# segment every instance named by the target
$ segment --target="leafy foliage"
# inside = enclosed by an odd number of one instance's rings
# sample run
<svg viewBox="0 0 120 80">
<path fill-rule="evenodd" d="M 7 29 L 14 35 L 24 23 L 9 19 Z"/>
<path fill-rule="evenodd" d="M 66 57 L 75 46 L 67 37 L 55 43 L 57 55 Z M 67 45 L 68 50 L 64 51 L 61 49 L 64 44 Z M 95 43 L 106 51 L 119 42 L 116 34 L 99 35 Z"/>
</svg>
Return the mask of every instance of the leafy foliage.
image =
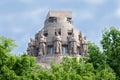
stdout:
<svg viewBox="0 0 120 80">
<path fill-rule="evenodd" d="M 105 54 L 104 54 L 100 51 L 99 47 L 96 47 L 98 46 L 90 42 L 88 44 L 88 51 L 89 57 L 87 58 L 87 62 L 89 62 L 93 64 L 95 69 L 97 69 L 99 66 L 104 64 L 104 61 L 106 61 Z"/>
<path fill-rule="evenodd" d="M 99 47 L 98 47 L 94 44 L 89 42 L 88 46 L 88 51 L 89 55 L 88 56 L 84 58 L 82 57 L 78 59 L 79 58 L 76 58 L 64 57 L 62 62 L 59 64 L 51 63 L 51 68 L 47 69 L 40 66 L 36 64 L 36 60 L 35 57 L 31 57 L 27 55 L 24 53 L 23 55 L 19 56 L 17 56 L 10 54 L 12 50 L 16 45 L 15 45 L 13 40 L 9 38 L 1 37 L 0 38 L 0 80 L 120 80 L 120 58 L 120 31 L 112 27 L 112 28 L 109 29 L 104 31 L 103 33 L 103 37 L 101 43 L 103 47 L 103 52 L 100 51 Z"/>
<path fill-rule="evenodd" d="M 103 48 L 103 51 L 106 56 L 107 60 L 107 63 L 111 66 L 109 67 L 113 68 L 114 72 L 115 71 L 118 78 L 119 80 L 120 78 L 120 30 L 119 30 L 114 27 L 109 28 L 111 29 L 105 29 L 102 35 L 102 39 L 101 43 Z"/>
</svg>

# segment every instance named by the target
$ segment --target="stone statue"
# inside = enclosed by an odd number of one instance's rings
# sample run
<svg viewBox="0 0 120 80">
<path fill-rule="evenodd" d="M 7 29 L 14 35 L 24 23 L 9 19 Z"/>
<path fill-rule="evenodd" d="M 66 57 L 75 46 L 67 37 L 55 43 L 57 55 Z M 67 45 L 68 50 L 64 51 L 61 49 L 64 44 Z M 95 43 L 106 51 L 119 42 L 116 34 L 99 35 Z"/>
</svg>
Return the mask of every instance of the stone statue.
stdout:
<svg viewBox="0 0 120 80">
<path fill-rule="evenodd" d="M 79 41 L 83 40 L 82 39 L 82 34 L 83 33 L 79 32 Z"/>
<path fill-rule="evenodd" d="M 57 54 L 62 54 L 62 46 L 61 41 L 61 37 L 58 33 L 57 31 L 55 38 L 54 36 L 54 53 Z"/>
<path fill-rule="evenodd" d="M 72 19 L 72 13 L 68 11 L 69 12 L 65 11 L 49 11 L 44 22 L 44 27 L 41 29 L 36 33 L 34 38 L 32 39 L 31 40 L 28 44 L 28 46 L 27 51 L 28 55 L 33 56 L 37 56 L 35 57 L 40 58 L 44 60 L 45 60 L 45 61 L 52 57 L 52 56 L 57 57 L 59 56 L 61 58 L 63 54 L 66 55 L 68 55 L 72 57 L 73 56 L 77 56 L 78 58 L 80 54 L 80 56 L 85 56 L 87 55 L 88 47 L 87 42 L 82 33 L 82 32 L 77 31 L 79 30 L 74 29 L 74 27 Z M 46 58 L 47 59 L 44 59 L 42 58 Z M 46 57 L 50 57 L 48 58 Z"/>
<path fill-rule="evenodd" d="M 79 50 L 79 54 L 82 55 L 83 50 L 82 45 L 82 41 L 83 39 L 82 34 L 83 33 L 79 32 L 79 40 L 80 44 L 79 47 L 80 45 Z"/>
<path fill-rule="evenodd" d="M 28 43 L 28 46 L 27 51 L 28 55 L 33 56 L 35 55 L 32 53 L 33 47 L 32 48 L 31 43 Z"/>
<path fill-rule="evenodd" d="M 73 34 L 68 37 L 68 42 L 69 46 L 68 44 L 69 49 L 69 53 L 70 55 L 74 55 L 77 54 L 77 46 L 76 41 L 74 37 L 74 34 Z"/>
<path fill-rule="evenodd" d="M 28 43 L 27 53 L 31 56 L 36 56 L 34 51 L 35 49 L 35 39 L 34 41 L 31 37 L 29 44 Z"/>
<path fill-rule="evenodd" d="M 82 56 L 87 56 L 88 46 L 88 44 L 85 36 L 84 38 L 83 36 L 82 40 L 82 44 L 81 42 L 82 46 L 81 45 L 82 48 Z"/>
<path fill-rule="evenodd" d="M 39 42 L 39 51 L 38 56 L 45 56 L 46 54 L 46 39 L 44 35 L 43 34 L 43 30 L 42 30 L 40 35 Z"/>
</svg>

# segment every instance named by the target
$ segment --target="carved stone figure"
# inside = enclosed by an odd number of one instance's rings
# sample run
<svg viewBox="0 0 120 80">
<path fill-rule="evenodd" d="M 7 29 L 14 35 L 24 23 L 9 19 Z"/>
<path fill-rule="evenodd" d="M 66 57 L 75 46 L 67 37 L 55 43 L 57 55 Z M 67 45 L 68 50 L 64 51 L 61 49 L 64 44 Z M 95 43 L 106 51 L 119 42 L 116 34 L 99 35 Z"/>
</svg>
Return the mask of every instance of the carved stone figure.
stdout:
<svg viewBox="0 0 120 80">
<path fill-rule="evenodd" d="M 42 31 L 40 36 L 39 43 L 39 51 L 38 56 L 45 56 L 46 54 L 46 39 L 44 35 L 43 36 L 43 31 Z"/>
<path fill-rule="evenodd" d="M 54 36 L 54 53 L 57 54 L 62 54 L 62 46 L 61 41 L 61 37 L 58 33 L 57 31 L 55 38 Z"/>
<path fill-rule="evenodd" d="M 29 44 L 28 45 L 29 47 L 27 49 L 28 54 L 32 56 L 35 56 L 35 51 L 34 53 L 35 47 L 35 39 L 34 41 L 31 37 Z"/>
<path fill-rule="evenodd" d="M 85 36 L 84 38 L 83 36 L 82 40 L 82 44 L 81 42 L 82 46 L 81 45 L 82 48 L 82 56 L 87 56 L 88 46 L 88 44 Z"/>
<path fill-rule="evenodd" d="M 80 42 L 79 49 L 79 53 L 81 56 L 83 51 L 82 44 L 82 39 L 83 41 L 82 37 L 83 39 L 82 34 L 83 33 L 79 32 L 79 44 Z"/>
<path fill-rule="evenodd" d="M 83 40 L 82 39 L 82 34 L 83 33 L 79 32 L 79 41 Z"/>
<path fill-rule="evenodd" d="M 60 54 L 60 58 L 61 56 L 62 55 L 79 56 L 79 55 L 86 56 L 87 54 L 87 49 L 88 51 L 87 47 L 88 48 L 86 39 L 84 39 L 82 33 L 75 29 L 74 26 L 72 16 L 72 12 L 68 11 L 49 11 L 44 22 L 44 27 L 36 33 L 34 39 L 31 39 L 29 43 L 28 42 L 28 46 L 27 51 L 28 55 L 33 56 L 40 57 L 38 58 L 53 56 L 56 54 Z"/>
<path fill-rule="evenodd" d="M 73 55 L 77 54 L 77 46 L 76 41 L 74 37 L 74 34 L 73 34 L 68 37 L 68 42 L 69 46 L 68 44 L 69 48 L 69 54 L 71 55 Z"/>
<path fill-rule="evenodd" d="M 32 45 L 31 47 L 31 43 L 28 43 L 27 53 L 31 56 L 34 56 L 33 51 L 32 53 L 33 47 Z"/>
</svg>

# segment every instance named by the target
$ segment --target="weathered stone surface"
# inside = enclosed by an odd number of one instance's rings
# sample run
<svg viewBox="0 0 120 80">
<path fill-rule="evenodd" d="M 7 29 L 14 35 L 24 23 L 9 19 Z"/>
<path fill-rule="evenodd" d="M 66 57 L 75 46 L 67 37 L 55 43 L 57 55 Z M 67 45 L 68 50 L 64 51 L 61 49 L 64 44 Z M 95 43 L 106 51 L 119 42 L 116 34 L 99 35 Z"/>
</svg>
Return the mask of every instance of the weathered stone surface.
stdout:
<svg viewBox="0 0 120 80">
<path fill-rule="evenodd" d="M 67 55 L 74 56 L 76 55 L 85 56 L 87 55 L 87 51 L 88 47 L 86 38 L 83 36 L 81 32 L 77 31 L 74 27 L 72 19 L 72 13 L 68 11 L 49 11 L 45 21 L 44 23 L 44 27 L 39 32 L 35 34 L 35 38 L 30 40 L 30 43 L 29 41 L 27 51 L 28 55 L 33 56 L 39 57 L 38 60 L 39 58 L 38 62 L 42 63 L 51 61 L 52 60 L 58 61 L 57 60 L 60 62 L 60 57 L 55 57 L 56 54 L 58 54 L 62 56 L 63 55 Z M 39 61 L 40 60 L 42 61 Z"/>
<path fill-rule="evenodd" d="M 68 57 L 68 55 L 52 55 L 50 56 L 42 57 L 38 56 L 37 59 L 37 64 L 45 68 L 50 68 L 51 62 L 54 62 L 56 64 L 62 63 L 61 62 L 63 59 L 63 57 Z M 75 57 L 76 57 L 79 62 L 80 55 L 77 55 L 73 57 Z M 69 54 L 69 58 L 72 58 L 73 56 L 70 56 Z"/>
</svg>

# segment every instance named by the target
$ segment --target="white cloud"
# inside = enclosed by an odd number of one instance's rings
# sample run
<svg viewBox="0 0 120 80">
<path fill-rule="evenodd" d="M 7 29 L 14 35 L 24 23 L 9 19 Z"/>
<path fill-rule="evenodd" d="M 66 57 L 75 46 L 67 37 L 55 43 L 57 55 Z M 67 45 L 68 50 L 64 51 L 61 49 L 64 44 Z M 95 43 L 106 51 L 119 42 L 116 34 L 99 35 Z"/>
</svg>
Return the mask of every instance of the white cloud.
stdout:
<svg viewBox="0 0 120 80">
<path fill-rule="evenodd" d="M 74 2 L 74 0 L 57 0 L 59 2 Z M 78 1 L 80 0 L 75 0 Z M 56 1 L 56 0 L 55 0 L 55 1 Z"/>
<path fill-rule="evenodd" d="M 84 20 L 93 19 L 94 17 L 94 13 L 91 12 L 86 10 L 82 10 L 84 11 L 75 11 L 73 15 L 73 16 L 75 19 L 79 18 L 80 20 Z"/>
<path fill-rule="evenodd" d="M 115 15 L 118 17 L 120 17 L 120 7 L 116 10 Z"/>
<path fill-rule="evenodd" d="M 120 0 L 116 0 L 117 3 L 120 4 Z"/>
<path fill-rule="evenodd" d="M 26 4 L 30 4 L 36 1 L 34 0 L 20 0 L 18 1 Z"/>
<path fill-rule="evenodd" d="M 17 27 L 19 26 L 15 27 L 11 27 L 11 32 L 15 34 L 16 33 L 21 33 L 25 31 L 22 27 Z"/>
<path fill-rule="evenodd" d="M 4 22 L 2 21 L 4 21 L 8 23 L 13 21 L 14 19 L 14 15 L 8 14 L 2 14 L 4 15 L 0 15 L 0 19 L 1 17 L 0 21 Z"/>
<path fill-rule="evenodd" d="M 41 14 L 45 14 L 43 13 L 45 12 L 49 9 L 47 8 L 39 8 L 34 10 L 28 11 L 27 10 L 24 14 L 23 12 L 23 15 L 33 18 L 35 18 L 41 15 Z"/>
<path fill-rule="evenodd" d="M 108 0 L 82 0 L 85 2 L 91 4 L 102 4 L 106 1 Z"/>
<path fill-rule="evenodd" d="M 24 17 L 24 20 L 32 20 L 32 23 L 36 24 L 39 23 L 40 20 L 41 20 L 42 17 L 44 16 L 45 17 L 49 9 L 48 8 L 39 8 L 34 10 L 27 11 L 22 13 L 22 15 Z M 45 13 L 45 14 L 44 13 Z M 44 15 L 45 15 L 45 16 Z"/>
<path fill-rule="evenodd" d="M 11 25 L 11 23 L 13 27 L 16 23 L 20 23 L 25 22 L 23 23 L 30 21 L 34 24 L 39 23 L 39 21 L 42 19 L 40 18 L 44 16 L 42 15 L 45 15 L 46 16 L 46 15 L 48 11 L 50 9 L 46 8 L 38 8 L 36 9 L 28 10 L 20 12 L 8 14 L 1 14 L 0 17 L 0 22 L 4 22 Z M 46 14 L 43 14 L 45 13 L 46 13 Z M 21 20 L 22 20 L 22 21 L 21 22 Z"/>
</svg>

